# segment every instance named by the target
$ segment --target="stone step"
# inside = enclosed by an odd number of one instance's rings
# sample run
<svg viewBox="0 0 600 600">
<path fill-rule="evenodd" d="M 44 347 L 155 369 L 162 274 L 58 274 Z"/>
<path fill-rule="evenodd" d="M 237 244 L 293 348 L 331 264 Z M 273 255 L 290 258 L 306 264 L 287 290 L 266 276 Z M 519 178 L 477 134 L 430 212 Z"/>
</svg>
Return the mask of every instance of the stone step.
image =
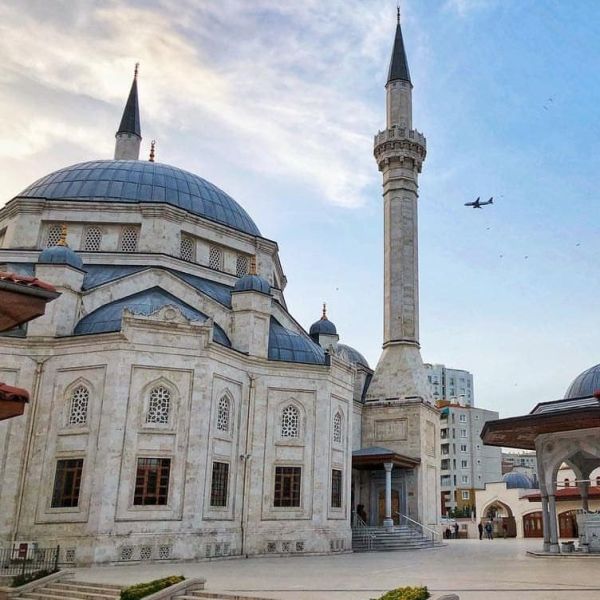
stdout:
<svg viewBox="0 0 600 600">
<path fill-rule="evenodd" d="M 104 600 L 114 600 L 119 597 L 114 595 L 96 594 L 89 594 L 67 590 L 59 589 L 48 589 L 44 586 L 26 593 L 19 596 L 19 598 L 26 598 L 30 600 Z"/>
<path fill-rule="evenodd" d="M 186 595 L 177 597 L 177 600 L 200 600 L 198 599 L 207 600 L 273 600 L 254 596 L 252 597 L 228 593 L 213 592 L 206 590 L 201 591 L 199 590 L 195 590 L 186 593 Z"/>
<path fill-rule="evenodd" d="M 61 584 L 70 585 L 89 587 L 96 588 L 101 588 L 114 590 L 120 592 L 124 587 L 114 584 L 88 582 L 71 579 L 66 580 L 60 581 Z"/>
<path fill-rule="evenodd" d="M 80 584 L 62 583 L 51 583 L 40 589 L 55 594 L 61 593 L 70 598 L 82 600 L 99 600 L 118 599 L 120 596 L 120 589 L 84 585 Z"/>
</svg>

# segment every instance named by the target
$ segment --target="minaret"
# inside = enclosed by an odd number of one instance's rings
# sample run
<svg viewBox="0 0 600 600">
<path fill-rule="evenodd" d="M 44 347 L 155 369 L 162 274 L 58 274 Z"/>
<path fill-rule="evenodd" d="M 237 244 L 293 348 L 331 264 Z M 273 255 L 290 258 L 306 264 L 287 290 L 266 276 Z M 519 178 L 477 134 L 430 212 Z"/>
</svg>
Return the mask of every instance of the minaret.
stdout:
<svg viewBox="0 0 600 600">
<path fill-rule="evenodd" d="M 426 153 L 426 141 L 424 136 L 412 128 L 412 85 L 403 41 L 399 9 L 394 43 L 386 87 L 386 104 L 387 128 L 375 136 L 374 154 L 383 177 L 384 233 L 384 332 L 383 351 L 367 394 L 367 400 L 403 400 L 418 397 L 430 402 L 431 395 L 420 354 L 419 338 L 417 210 L 418 178 Z"/>
<path fill-rule="evenodd" d="M 140 64 L 136 63 L 135 68 L 133 81 L 123 114 L 119 128 L 116 134 L 115 154 L 114 156 L 115 160 L 139 160 L 140 146 L 142 140 L 140 123 L 138 99 L 137 84 L 138 68 Z"/>
</svg>

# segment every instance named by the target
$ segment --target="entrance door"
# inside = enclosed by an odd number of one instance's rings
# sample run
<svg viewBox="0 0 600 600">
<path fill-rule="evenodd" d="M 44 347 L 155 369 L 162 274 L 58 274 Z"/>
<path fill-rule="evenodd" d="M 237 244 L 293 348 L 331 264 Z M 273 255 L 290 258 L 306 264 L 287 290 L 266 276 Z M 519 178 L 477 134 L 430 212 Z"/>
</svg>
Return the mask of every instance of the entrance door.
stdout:
<svg viewBox="0 0 600 600">
<path fill-rule="evenodd" d="M 568 511 L 558 515 L 559 527 L 559 538 L 574 538 L 578 537 L 578 528 L 576 518 L 576 511 Z"/>
<path fill-rule="evenodd" d="M 392 518 L 395 524 L 399 524 L 399 518 L 398 513 L 400 509 L 400 502 L 399 493 L 397 490 L 391 489 L 392 513 Z M 379 492 L 378 513 L 378 522 L 381 527 L 385 518 L 385 488 Z"/>
<path fill-rule="evenodd" d="M 523 516 L 524 537 L 529 538 L 543 538 L 543 527 L 542 514 L 540 510 L 536 512 L 530 513 Z"/>
</svg>

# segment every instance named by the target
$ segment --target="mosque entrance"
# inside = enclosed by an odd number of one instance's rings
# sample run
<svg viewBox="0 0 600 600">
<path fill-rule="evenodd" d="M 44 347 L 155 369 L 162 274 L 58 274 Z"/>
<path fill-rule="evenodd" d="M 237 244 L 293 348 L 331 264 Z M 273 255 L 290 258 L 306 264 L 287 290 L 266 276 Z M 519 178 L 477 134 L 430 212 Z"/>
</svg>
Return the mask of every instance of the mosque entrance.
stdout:
<svg viewBox="0 0 600 600">
<path fill-rule="evenodd" d="M 576 511 L 572 510 L 561 513 L 558 515 L 559 527 L 559 538 L 576 538 L 579 536 L 577 523 L 576 516 Z"/>
<path fill-rule="evenodd" d="M 543 536 L 542 511 L 536 511 L 523 516 L 523 525 L 524 537 L 529 538 L 542 538 Z"/>
<path fill-rule="evenodd" d="M 392 517 L 395 525 L 399 525 L 400 499 L 400 495 L 397 489 L 391 489 L 392 511 Z M 378 502 L 378 525 L 381 526 L 383 525 L 383 521 L 385 517 L 385 489 L 381 489 L 379 493 Z"/>
</svg>

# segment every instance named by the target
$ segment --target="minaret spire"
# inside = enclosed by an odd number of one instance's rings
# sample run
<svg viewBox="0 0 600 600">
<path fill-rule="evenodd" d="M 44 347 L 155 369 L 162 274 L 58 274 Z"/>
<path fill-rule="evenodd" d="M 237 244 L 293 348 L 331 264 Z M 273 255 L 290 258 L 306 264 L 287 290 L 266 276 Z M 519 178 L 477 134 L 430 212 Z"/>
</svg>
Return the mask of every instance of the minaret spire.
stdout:
<svg viewBox="0 0 600 600">
<path fill-rule="evenodd" d="M 134 77 L 119 127 L 116 134 L 115 157 L 116 160 L 139 160 L 140 143 L 142 139 L 140 121 L 137 82 L 139 67 L 139 63 L 136 63 L 134 71 Z"/>
</svg>

